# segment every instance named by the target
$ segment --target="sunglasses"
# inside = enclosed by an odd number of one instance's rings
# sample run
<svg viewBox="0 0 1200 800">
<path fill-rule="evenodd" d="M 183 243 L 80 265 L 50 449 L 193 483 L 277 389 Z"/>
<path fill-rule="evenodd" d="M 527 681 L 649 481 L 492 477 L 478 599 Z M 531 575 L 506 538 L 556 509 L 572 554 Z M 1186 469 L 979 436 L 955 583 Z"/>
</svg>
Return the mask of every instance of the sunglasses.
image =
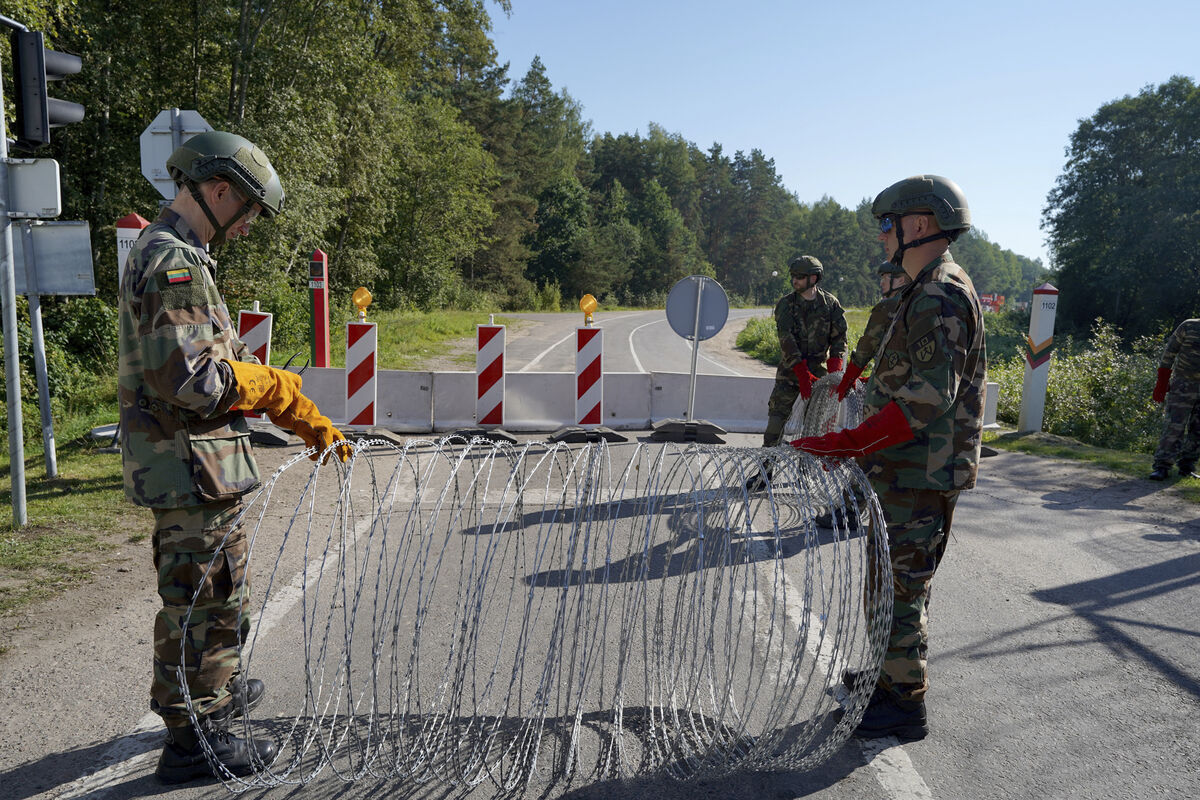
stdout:
<svg viewBox="0 0 1200 800">
<path fill-rule="evenodd" d="M 903 217 L 912 216 L 933 216 L 932 212 L 910 212 L 898 215 L 892 214 L 885 215 L 879 219 L 879 223 L 880 231 L 885 234 L 890 233 L 895 226 L 897 220 Z"/>
</svg>

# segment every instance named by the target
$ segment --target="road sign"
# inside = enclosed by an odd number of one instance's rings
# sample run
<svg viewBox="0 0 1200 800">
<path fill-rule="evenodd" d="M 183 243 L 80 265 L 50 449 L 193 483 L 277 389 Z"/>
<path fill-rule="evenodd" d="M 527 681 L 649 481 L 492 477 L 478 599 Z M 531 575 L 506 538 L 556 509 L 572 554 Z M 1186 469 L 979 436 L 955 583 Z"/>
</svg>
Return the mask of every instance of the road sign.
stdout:
<svg viewBox="0 0 1200 800">
<path fill-rule="evenodd" d="M 14 272 L 16 293 L 28 295 L 96 295 L 89 226 L 86 221 L 59 221 L 54 222 L 19 223 L 13 226 Z M 25 256 L 27 238 L 31 240 L 34 259 L 33 270 L 36 286 L 28 286 Z"/>
<path fill-rule="evenodd" d="M 672 288 L 666 301 L 666 315 L 672 330 L 681 337 L 691 339 L 695 336 L 698 341 L 704 341 L 718 334 L 727 321 L 729 306 L 725 291 L 716 280 L 703 276 L 693 275 L 680 280 Z"/>
<path fill-rule="evenodd" d="M 61 214 L 60 172 L 58 163 L 52 159 L 7 159 L 9 199 L 7 213 L 10 218 L 53 218 Z"/>
<path fill-rule="evenodd" d="M 197 111 L 174 108 L 161 111 L 143 132 L 140 139 L 142 173 L 166 200 L 173 200 L 176 194 L 176 187 L 166 168 L 166 161 L 177 147 L 195 135 L 212 130 L 212 128 Z"/>
</svg>

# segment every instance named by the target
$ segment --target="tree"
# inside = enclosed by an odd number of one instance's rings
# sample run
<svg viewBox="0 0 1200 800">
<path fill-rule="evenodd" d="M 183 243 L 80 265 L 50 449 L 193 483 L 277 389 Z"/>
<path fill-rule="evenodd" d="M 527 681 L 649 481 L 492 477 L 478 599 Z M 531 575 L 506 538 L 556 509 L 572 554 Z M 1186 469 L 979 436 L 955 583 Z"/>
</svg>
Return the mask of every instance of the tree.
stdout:
<svg viewBox="0 0 1200 800">
<path fill-rule="evenodd" d="M 1059 313 L 1068 330 L 1084 334 L 1099 316 L 1117 325 L 1127 337 L 1155 333 L 1195 314 L 1200 306 L 1200 255 L 1195 244 L 1200 238 L 1200 89 L 1190 78 L 1175 76 L 1165 83 L 1103 105 L 1092 117 L 1082 121 L 1069 142 L 1066 166 L 1049 194 L 1043 215 L 1058 287 L 1064 300 Z"/>
</svg>

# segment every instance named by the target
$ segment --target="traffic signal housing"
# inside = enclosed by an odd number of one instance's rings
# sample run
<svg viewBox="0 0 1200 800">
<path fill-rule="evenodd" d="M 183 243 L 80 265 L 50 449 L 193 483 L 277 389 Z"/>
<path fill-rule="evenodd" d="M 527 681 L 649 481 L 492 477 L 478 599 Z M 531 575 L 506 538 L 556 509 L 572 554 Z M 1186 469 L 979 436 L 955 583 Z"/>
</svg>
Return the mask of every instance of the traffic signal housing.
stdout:
<svg viewBox="0 0 1200 800">
<path fill-rule="evenodd" d="M 12 46 L 16 116 L 15 130 L 17 146 L 27 149 L 34 149 L 50 142 L 50 128 L 82 121 L 85 112 L 83 105 L 50 97 L 47 84 L 81 72 L 82 64 L 81 57 L 46 49 L 42 32 L 26 31 L 13 31 Z"/>
</svg>

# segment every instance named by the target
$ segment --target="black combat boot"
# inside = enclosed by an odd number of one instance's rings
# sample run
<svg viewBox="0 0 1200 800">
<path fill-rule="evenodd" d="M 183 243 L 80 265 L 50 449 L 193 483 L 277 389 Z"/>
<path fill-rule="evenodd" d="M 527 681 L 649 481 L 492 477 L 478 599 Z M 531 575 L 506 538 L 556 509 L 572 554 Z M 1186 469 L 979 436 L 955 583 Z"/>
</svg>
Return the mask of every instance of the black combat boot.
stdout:
<svg viewBox="0 0 1200 800">
<path fill-rule="evenodd" d="M 854 732 L 856 736 L 863 738 L 877 738 L 892 736 L 909 741 L 923 739 L 928 733 L 927 717 L 924 701 L 901 700 L 889 693 L 877 690 L 871 699 L 859 725 Z"/>
<path fill-rule="evenodd" d="M 1159 481 L 1164 481 L 1168 478 L 1170 467 L 1169 466 L 1155 466 L 1148 477 L 1150 480 Z"/>
<path fill-rule="evenodd" d="M 1184 462 L 1180 461 L 1177 465 L 1178 472 L 1181 477 L 1190 477 L 1195 478 L 1200 477 L 1200 474 L 1195 472 L 1195 462 Z"/>
<path fill-rule="evenodd" d="M 759 472 L 746 480 L 744 484 L 745 491 L 748 493 L 755 493 L 765 491 L 773 475 L 773 467 L 769 462 L 760 467 Z"/>
<path fill-rule="evenodd" d="M 232 680 L 228 688 L 232 697 L 231 702 L 209 714 L 211 720 L 220 723 L 229 719 L 243 716 L 259 705 L 265 693 L 265 684 L 259 679 L 246 679 L 239 675 Z"/>
<path fill-rule="evenodd" d="M 247 740 L 234 736 L 225 724 L 215 723 L 208 717 L 201 719 L 201 731 L 198 735 L 192 726 L 168 728 L 166 742 L 158 763 L 156 774 L 160 781 L 170 784 L 185 782 L 201 777 L 221 777 L 222 773 L 210 765 L 201 741 L 202 737 L 212 750 L 216 761 L 233 775 L 242 776 L 249 774 L 258 766 L 270 764 L 278 752 L 274 742 L 259 739 Z"/>
<path fill-rule="evenodd" d="M 843 527 L 851 531 L 857 530 L 859 526 L 859 521 L 857 515 L 844 509 L 839 507 L 816 517 L 813 523 L 818 527 L 832 529 L 835 527 Z"/>
</svg>

